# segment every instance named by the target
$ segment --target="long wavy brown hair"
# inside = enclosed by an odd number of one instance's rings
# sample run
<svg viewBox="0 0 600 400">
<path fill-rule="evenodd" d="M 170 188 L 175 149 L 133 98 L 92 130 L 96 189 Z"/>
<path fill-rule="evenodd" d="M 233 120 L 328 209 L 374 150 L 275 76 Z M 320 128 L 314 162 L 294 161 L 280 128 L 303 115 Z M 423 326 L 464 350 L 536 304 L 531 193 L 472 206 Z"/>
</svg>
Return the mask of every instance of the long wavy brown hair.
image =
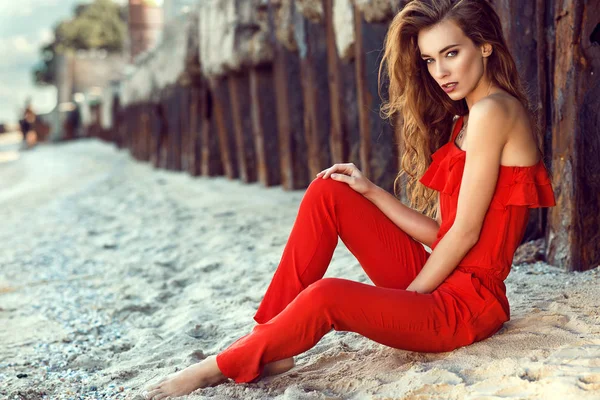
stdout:
<svg viewBox="0 0 600 400">
<path fill-rule="evenodd" d="M 435 192 L 418 182 L 431 162 L 431 154 L 448 141 L 454 116 L 464 115 L 469 111 L 465 100 L 452 101 L 430 75 L 426 65 L 421 59 L 417 40 L 419 31 L 446 20 L 453 20 L 477 47 L 488 42 L 494 49 L 487 62 L 487 74 L 494 84 L 516 97 L 531 112 L 529 103 L 520 81 L 514 60 L 507 47 L 498 15 L 486 0 L 412 0 L 393 19 L 386 36 L 383 60 L 379 72 L 379 83 L 381 88 L 382 74 L 386 74 L 389 81 L 389 98 L 383 101 L 381 114 L 392 121 L 399 119 L 402 121 L 400 149 L 402 153 L 401 169 L 394 183 L 395 193 L 399 195 L 399 182 L 404 182 L 411 206 L 430 216 L 434 216 L 436 205 Z"/>
</svg>

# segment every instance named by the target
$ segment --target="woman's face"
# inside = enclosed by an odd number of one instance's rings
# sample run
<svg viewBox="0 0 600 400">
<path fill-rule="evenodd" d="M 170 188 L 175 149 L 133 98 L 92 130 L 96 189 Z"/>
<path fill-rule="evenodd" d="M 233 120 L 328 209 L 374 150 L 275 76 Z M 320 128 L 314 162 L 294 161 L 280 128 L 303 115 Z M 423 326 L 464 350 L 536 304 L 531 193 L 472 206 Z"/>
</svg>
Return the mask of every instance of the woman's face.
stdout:
<svg viewBox="0 0 600 400">
<path fill-rule="evenodd" d="M 430 74 L 451 99 L 455 101 L 460 100 L 466 97 L 477 89 L 484 74 L 485 68 L 484 59 L 488 54 L 484 52 L 482 47 L 478 47 L 467 37 L 459 26 L 453 20 L 446 20 L 429 28 L 421 30 L 418 35 L 418 44 L 422 59 Z"/>
</svg>

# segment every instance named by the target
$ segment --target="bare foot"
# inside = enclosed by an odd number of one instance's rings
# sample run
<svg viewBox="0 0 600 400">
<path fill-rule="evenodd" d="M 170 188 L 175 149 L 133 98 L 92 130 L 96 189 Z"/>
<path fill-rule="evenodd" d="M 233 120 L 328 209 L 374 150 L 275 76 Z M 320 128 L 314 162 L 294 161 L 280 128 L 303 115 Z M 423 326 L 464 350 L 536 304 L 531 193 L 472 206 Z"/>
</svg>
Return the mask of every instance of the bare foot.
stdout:
<svg viewBox="0 0 600 400">
<path fill-rule="evenodd" d="M 286 372 L 295 366 L 293 357 L 288 358 L 280 360 L 266 364 L 261 375 L 261 378 L 264 377 L 276 375 Z"/>
<path fill-rule="evenodd" d="M 216 362 L 216 356 L 211 356 L 202 361 L 187 368 L 169 377 L 165 380 L 150 388 L 142 394 L 145 399 L 150 400 L 158 400 L 186 395 L 197 389 L 220 384 L 228 379 L 220 371 Z M 266 364 L 260 378 L 276 375 L 286 372 L 294 367 L 294 359 L 292 357 Z"/>
<path fill-rule="evenodd" d="M 158 400 L 186 395 L 197 389 L 215 385 L 223 382 L 228 379 L 220 372 L 216 360 L 216 356 L 211 356 L 200 362 L 184 369 L 145 391 L 142 395 L 146 400 Z"/>
</svg>

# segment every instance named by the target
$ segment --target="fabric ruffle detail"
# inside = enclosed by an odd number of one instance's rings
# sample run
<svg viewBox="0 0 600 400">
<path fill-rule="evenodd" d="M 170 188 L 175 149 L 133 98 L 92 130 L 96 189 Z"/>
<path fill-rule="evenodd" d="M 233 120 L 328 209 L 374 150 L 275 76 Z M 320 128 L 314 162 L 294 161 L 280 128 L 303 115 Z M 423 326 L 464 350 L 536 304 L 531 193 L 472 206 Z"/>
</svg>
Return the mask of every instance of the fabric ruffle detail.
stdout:
<svg viewBox="0 0 600 400">
<path fill-rule="evenodd" d="M 449 152 L 451 143 L 441 148 L 437 152 L 432 155 L 432 162 L 428 169 L 420 180 L 422 184 L 430 188 L 446 194 L 453 194 L 460 185 L 461 181 L 463 168 L 456 168 L 458 165 L 464 167 L 465 156 L 459 152 L 452 154 Z"/>
<path fill-rule="evenodd" d="M 537 165 L 530 167 L 514 167 L 503 174 L 501 171 L 495 195 L 492 202 L 493 204 L 504 208 L 508 206 L 526 206 L 530 208 L 551 207 L 556 205 L 554 194 L 548 174 L 541 160 Z"/>
<path fill-rule="evenodd" d="M 497 183 L 490 207 L 498 209 L 504 209 L 509 206 L 526 206 L 530 208 L 551 207 L 556 204 L 554 194 L 548 174 L 541 159 L 536 165 L 523 167 L 501 166 Z M 460 188 L 464 167 L 466 153 L 457 148 L 453 148 L 454 143 L 448 143 L 432 155 L 432 163 L 420 180 L 422 184 L 441 193 L 452 195 Z"/>
</svg>

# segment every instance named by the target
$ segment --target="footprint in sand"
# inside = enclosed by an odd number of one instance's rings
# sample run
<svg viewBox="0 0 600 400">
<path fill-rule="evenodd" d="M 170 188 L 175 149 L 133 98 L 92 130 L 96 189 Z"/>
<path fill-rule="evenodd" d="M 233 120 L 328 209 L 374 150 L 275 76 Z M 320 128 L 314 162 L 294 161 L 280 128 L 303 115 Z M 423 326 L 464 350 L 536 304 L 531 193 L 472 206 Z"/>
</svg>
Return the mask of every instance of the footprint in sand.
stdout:
<svg viewBox="0 0 600 400">
<path fill-rule="evenodd" d="M 583 390 L 590 391 L 598 391 L 600 394 L 600 374 L 592 374 L 586 376 L 580 377 L 577 383 L 579 388 Z"/>
</svg>

